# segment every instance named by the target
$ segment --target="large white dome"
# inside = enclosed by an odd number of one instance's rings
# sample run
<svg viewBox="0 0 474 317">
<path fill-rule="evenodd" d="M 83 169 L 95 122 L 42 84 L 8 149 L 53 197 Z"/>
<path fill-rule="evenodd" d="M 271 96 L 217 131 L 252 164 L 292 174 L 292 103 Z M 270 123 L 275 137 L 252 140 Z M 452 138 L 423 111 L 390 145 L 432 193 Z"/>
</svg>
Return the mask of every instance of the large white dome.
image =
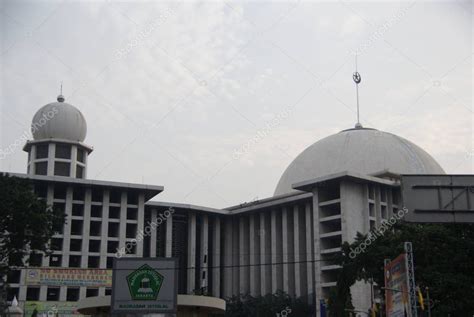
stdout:
<svg viewBox="0 0 474 317">
<path fill-rule="evenodd" d="M 371 174 L 387 170 L 394 173 L 403 174 L 445 174 L 444 170 L 427 152 L 411 142 L 394 134 L 366 128 L 356 128 L 342 131 L 318 141 L 299 154 L 283 173 L 275 190 L 274 196 L 284 194 L 294 191 L 291 184 L 339 172 L 348 171 Z"/>
<path fill-rule="evenodd" d="M 61 94 L 58 98 L 58 102 L 54 102 L 46 105 L 39 109 L 33 117 L 31 130 L 35 140 L 52 139 L 63 139 L 65 140 L 83 142 L 85 139 L 87 131 L 87 126 L 86 121 L 82 113 L 78 109 L 71 105 L 64 102 L 64 98 Z"/>
</svg>

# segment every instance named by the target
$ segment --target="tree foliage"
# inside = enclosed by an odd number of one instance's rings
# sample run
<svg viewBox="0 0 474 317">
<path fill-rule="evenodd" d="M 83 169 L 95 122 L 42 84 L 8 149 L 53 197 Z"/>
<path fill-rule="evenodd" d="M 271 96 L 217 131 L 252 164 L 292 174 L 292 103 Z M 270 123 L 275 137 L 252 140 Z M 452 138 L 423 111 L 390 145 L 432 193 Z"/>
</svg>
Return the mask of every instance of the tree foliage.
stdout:
<svg viewBox="0 0 474 317">
<path fill-rule="evenodd" d="M 26 179 L 10 176 L 6 174 L 0 174 L 0 277 L 2 282 L 8 273 L 15 267 L 23 266 L 28 264 L 29 257 L 27 255 L 33 252 L 43 252 L 47 254 L 50 252 L 49 242 L 51 237 L 61 229 L 64 223 L 65 217 L 62 211 L 54 209 L 46 204 L 44 200 L 38 198 L 34 193 L 32 183 Z"/>
<path fill-rule="evenodd" d="M 367 281 L 371 279 L 380 286 L 384 286 L 384 259 L 393 259 L 403 252 L 403 242 L 410 241 L 413 245 L 416 283 L 424 290 L 428 286 L 430 291 L 430 298 L 435 302 L 432 311 L 432 316 L 472 316 L 474 312 L 474 224 L 412 224 L 403 223 L 397 225 L 394 229 L 375 239 L 368 245 L 364 252 L 353 252 L 367 240 L 367 235 L 358 234 L 353 244 L 344 243 L 342 247 L 343 253 L 335 261 L 344 266 L 337 284 L 346 288 L 347 283 L 352 285 L 356 280 L 363 280 Z M 342 301 L 348 300 L 345 293 L 337 300 Z M 351 253 L 357 255 L 351 257 Z"/>
<path fill-rule="evenodd" d="M 227 299 L 226 310 L 225 317 L 242 317 L 253 316 L 260 317 L 293 316 L 309 316 L 311 309 L 308 304 L 300 299 L 294 299 L 287 294 L 281 291 L 276 292 L 278 293 L 255 297 L 248 295 L 235 296 Z"/>
</svg>

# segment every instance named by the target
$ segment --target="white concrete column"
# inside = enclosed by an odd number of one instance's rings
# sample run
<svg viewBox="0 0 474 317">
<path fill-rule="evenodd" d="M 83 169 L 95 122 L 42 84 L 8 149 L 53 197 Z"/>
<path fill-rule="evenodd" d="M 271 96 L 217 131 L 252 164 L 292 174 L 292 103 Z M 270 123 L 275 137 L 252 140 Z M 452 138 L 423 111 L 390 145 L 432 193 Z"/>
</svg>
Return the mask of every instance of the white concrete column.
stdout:
<svg viewBox="0 0 474 317">
<path fill-rule="evenodd" d="M 306 203 L 305 208 L 306 242 L 306 273 L 307 271 L 306 279 L 308 299 L 308 302 L 310 305 L 314 303 L 314 282 L 313 278 L 314 274 L 313 267 L 314 267 L 313 258 L 313 238 L 312 231 L 313 224 L 312 222 L 311 203 Z"/>
<path fill-rule="evenodd" d="M 122 191 L 121 194 L 120 214 L 119 233 L 119 249 L 125 248 L 126 242 L 126 230 L 127 202 L 127 191 Z"/>
<path fill-rule="evenodd" d="M 275 209 L 272 209 L 271 218 L 271 244 L 272 266 L 272 293 L 275 293 L 278 289 L 278 267 L 275 263 L 279 262 L 278 261 L 277 248 L 277 241 L 276 243 L 277 237 L 277 213 Z"/>
<path fill-rule="evenodd" d="M 137 213 L 138 211 L 137 220 L 137 231 L 136 235 L 138 235 L 141 229 L 143 235 L 144 226 L 145 210 L 145 199 L 143 191 L 142 193 L 139 193 L 138 198 L 138 208 Z M 137 239 L 136 252 L 136 256 L 139 257 L 143 257 L 144 236 L 141 237 L 143 238 Z"/>
<path fill-rule="evenodd" d="M 259 230 L 258 230 L 260 238 L 259 240 L 260 244 L 259 246 L 260 250 L 259 249 L 260 261 L 260 295 L 264 296 L 271 288 L 267 288 L 267 284 L 271 284 L 271 276 L 269 280 L 267 277 L 267 272 L 269 268 L 268 263 L 271 262 L 267 260 L 267 254 L 271 251 L 267 247 L 267 240 L 270 241 L 270 237 L 267 237 L 267 233 L 265 225 L 265 213 L 260 211 L 259 216 Z"/>
<path fill-rule="evenodd" d="M 170 213 L 166 220 L 166 241 L 165 256 L 168 257 L 172 257 L 172 248 L 173 228 L 173 214 Z"/>
<path fill-rule="evenodd" d="M 77 157 L 77 147 L 76 145 L 72 145 L 71 147 L 70 170 L 70 176 L 74 178 L 76 178 Z"/>
<path fill-rule="evenodd" d="M 157 228 L 155 224 L 153 227 L 155 229 L 151 231 L 150 242 L 150 257 L 156 257 L 157 239 Z M 156 209 L 152 209 L 151 212 L 151 223 L 157 224 L 157 211 Z"/>
<path fill-rule="evenodd" d="M 193 211 L 188 214 L 188 261 L 187 288 L 188 294 L 192 294 L 196 287 L 195 283 L 196 251 L 196 215 Z"/>
<path fill-rule="evenodd" d="M 312 203 L 313 205 L 313 220 L 312 224 L 313 228 L 313 252 L 314 266 L 315 294 L 315 298 L 316 316 L 321 317 L 321 313 L 319 307 L 320 300 L 323 299 L 322 290 L 321 267 L 320 262 L 321 258 L 320 255 L 321 250 L 320 243 L 319 220 L 319 205 L 318 188 L 314 188 L 313 191 Z"/>
<path fill-rule="evenodd" d="M 64 226 L 63 240 L 62 261 L 62 267 L 69 267 L 70 243 L 70 237 L 72 218 L 72 210 L 73 192 L 73 188 L 68 185 L 66 193 L 65 210 L 66 218 L 66 222 Z"/>
<path fill-rule="evenodd" d="M 54 166 L 55 154 L 56 144 L 54 143 L 49 143 L 48 150 L 48 155 L 47 174 L 49 176 L 54 176 Z"/>
<path fill-rule="evenodd" d="M 257 214 L 249 214 L 249 246 L 250 282 L 250 293 L 253 297 L 261 294 L 260 285 L 265 282 L 260 279 L 260 253 L 260 240 L 262 239 L 259 228 L 259 219 Z"/>
<path fill-rule="evenodd" d="M 100 268 L 106 268 L 107 254 L 108 229 L 109 215 L 109 202 L 110 192 L 108 188 L 103 191 L 102 208 L 102 214 L 101 235 L 100 258 Z"/>
<path fill-rule="evenodd" d="M 82 238 L 81 261 L 81 268 L 88 268 L 88 248 L 90 236 L 90 228 L 91 202 L 92 198 L 91 187 L 85 189 L 84 205 L 83 216 L 83 229 Z M 102 236 L 102 231 L 101 234 Z"/>
<path fill-rule="evenodd" d="M 249 260 L 249 239 L 248 222 L 248 218 L 242 215 L 239 219 L 239 270 L 240 280 L 239 278 L 240 283 L 239 292 L 244 294 L 249 292 L 249 266 L 248 268 Z"/>
<path fill-rule="evenodd" d="M 282 238 L 283 260 L 283 291 L 289 294 L 289 267 L 288 263 L 289 259 L 288 234 L 288 216 L 287 207 L 283 207 L 282 212 Z"/>
<path fill-rule="evenodd" d="M 30 155 L 29 162 L 29 173 L 27 174 L 34 175 L 35 175 L 35 163 L 34 163 L 36 159 L 36 145 L 32 145 L 30 149 L 30 152 L 29 157 Z"/>
<path fill-rule="evenodd" d="M 221 297 L 220 290 L 220 273 L 221 275 L 220 266 L 221 232 L 221 221 L 219 216 L 214 216 L 214 224 L 212 242 L 213 240 L 212 263 L 212 272 L 213 276 L 212 281 L 213 282 L 212 289 L 212 295 L 215 297 Z"/>
<path fill-rule="evenodd" d="M 201 245 L 200 252 L 201 250 L 200 259 L 201 266 L 200 279 L 200 287 L 207 289 L 208 285 L 208 261 L 209 257 L 208 256 L 209 252 L 208 251 L 209 245 L 208 241 L 209 223 L 209 219 L 207 214 L 202 215 L 202 224 L 200 241 Z"/>
<path fill-rule="evenodd" d="M 240 244 L 239 235 L 239 223 L 237 218 L 233 218 L 232 224 L 233 228 L 232 233 L 233 233 L 232 242 L 233 243 L 231 251 L 232 253 L 232 295 L 236 295 L 240 293 L 240 270 L 239 266 L 240 262 L 240 255 L 239 242 Z"/>
<path fill-rule="evenodd" d="M 230 217 L 226 217 L 224 220 L 224 224 L 225 230 L 221 233 L 224 238 L 224 246 L 223 250 L 224 254 L 224 267 L 223 272 L 224 276 L 223 283 L 224 281 L 223 289 L 224 293 L 224 297 L 231 297 L 233 292 L 233 270 L 231 267 L 233 263 L 233 219 Z"/>
<path fill-rule="evenodd" d="M 300 219 L 299 206 L 295 205 L 293 208 L 293 239 L 294 245 L 293 249 L 294 255 L 294 293 L 296 297 L 300 297 L 303 293 L 301 279 L 302 274 L 301 269 L 302 264 L 301 261 L 305 258 L 300 256 L 304 253 L 303 252 L 300 247 L 300 234 L 303 233 L 304 235 L 304 227 L 300 227 Z M 301 242 L 304 243 L 304 241 Z"/>
</svg>

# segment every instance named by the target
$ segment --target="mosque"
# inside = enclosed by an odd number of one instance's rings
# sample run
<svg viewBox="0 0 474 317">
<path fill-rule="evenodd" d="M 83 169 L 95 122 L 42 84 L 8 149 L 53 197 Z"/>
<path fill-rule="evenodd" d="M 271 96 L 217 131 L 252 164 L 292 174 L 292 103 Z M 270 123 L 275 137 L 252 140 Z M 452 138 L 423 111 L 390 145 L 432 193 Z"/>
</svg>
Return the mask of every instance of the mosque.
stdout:
<svg viewBox="0 0 474 317">
<path fill-rule="evenodd" d="M 212 314 L 225 310 L 225 298 L 238 294 L 264 295 L 281 290 L 314 306 L 319 317 L 319 302 L 329 296 L 329 289 L 335 286 L 339 267 L 331 263 L 330 257 L 341 251 L 340 244 L 345 241 L 352 242 L 357 232 L 366 233 L 401 209 L 400 174 L 444 174 L 442 167 L 425 151 L 410 141 L 393 134 L 358 125 L 317 141 L 297 156 L 282 174 L 272 197 L 219 209 L 160 200 L 159 194 L 167 187 L 87 179 L 88 160 L 94 149 L 85 143 L 87 128 L 86 120 L 80 111 L 60 95 L 57 100 L 40 108 L 34 116 L 32 126 L 33 140 L 27 141 L 23 149 L 28 153 L 27 174 L 12 174 L 34 181 L 36 194 L 65 212 L 67 220 L 61 232 L 52 238 L 53 254 L 48 257 L 36 254 L 31 260 L 30 267 L 85 269 L 111 269 L 115 257 L 176 257 L 179 264 L 178 294 L 178 317 L 193 305 Z M 80 312 L 91 314 L 98 311 L 111 292 L 110 286 L 105 283 L 46 285 L 34 282 L 26 268 L 11 276 L 9 298 L 15 296 L 25 310 L 30 303 L 45 304 L 49 302 L 76 305 Z M 359 282 L 350 289 L 355 309 L 367 311 L 370 306 L 370 285 Z M 146 234 L 149 223 L 161 223 Z"/>
</svg>

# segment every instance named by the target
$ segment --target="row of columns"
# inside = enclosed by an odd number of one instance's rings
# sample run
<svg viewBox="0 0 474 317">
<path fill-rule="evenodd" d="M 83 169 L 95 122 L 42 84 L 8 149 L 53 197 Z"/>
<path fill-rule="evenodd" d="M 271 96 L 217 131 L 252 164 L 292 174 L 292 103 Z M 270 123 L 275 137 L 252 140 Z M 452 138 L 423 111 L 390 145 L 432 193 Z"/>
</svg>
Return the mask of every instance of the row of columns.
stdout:
<svg viewBox="0 0 474 317">
<path fill-rule="evenodd" d="M 281 290 L 295 297 L 307 296 L 309 302 L 313 303 L 315 267 L 314 259 L 316 258 L 314 244 L 319 239 L 314 239 L 314 225 L 313 221 L 312 202 L 308 201 L 303 203 L 260 212 L 251 214 L 242 214 L 225 220 L 224 243 L 224 285 L 223 289 L 225 297 L 248 293 L 253 296 L 269 294 Z"/>
</svg>

